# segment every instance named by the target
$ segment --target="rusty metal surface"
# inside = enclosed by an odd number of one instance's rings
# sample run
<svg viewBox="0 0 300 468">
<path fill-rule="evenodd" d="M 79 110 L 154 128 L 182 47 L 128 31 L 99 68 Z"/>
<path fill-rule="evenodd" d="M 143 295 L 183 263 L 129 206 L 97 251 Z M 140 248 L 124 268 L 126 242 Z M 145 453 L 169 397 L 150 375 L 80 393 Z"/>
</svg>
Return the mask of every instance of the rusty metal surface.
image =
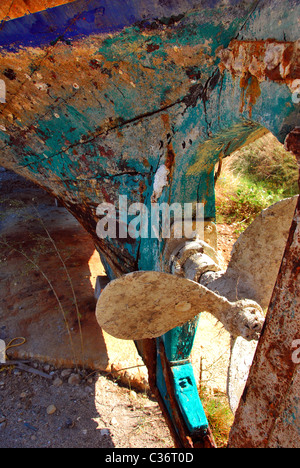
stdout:
<svg viewBox="0 0 300 468">
<path fill-rule="evenodd" d="M 300 127 L 297 127 L 288 134 L 285 141 L 285 145 L 288 151 L 289 151 L 295 154 L 298 162 L 299 167 L 300 165 Z M 300 121 L 299 124 L 300 126 Z"/>
<path fill-rule="evenodd" d="M 293 91 L 295 80 L 299 78 L 300 72 L 300 41 L 291 42 L 287 41 L 278 41 L 271 39 L 253 41 L 233 40 L 227 49 L 222 49 L 219 53 L 221 59 L 220 68 L 221 71 L 228 70 L 234 78 L 239 78 L 242 92 L 241 107 L 241 113 L 248 102 L 249 117 L 252 117 L 252 109 L 261 95 L 261 83 L 268 80 L 278 83 L 285 84 Z"/>
</svg>

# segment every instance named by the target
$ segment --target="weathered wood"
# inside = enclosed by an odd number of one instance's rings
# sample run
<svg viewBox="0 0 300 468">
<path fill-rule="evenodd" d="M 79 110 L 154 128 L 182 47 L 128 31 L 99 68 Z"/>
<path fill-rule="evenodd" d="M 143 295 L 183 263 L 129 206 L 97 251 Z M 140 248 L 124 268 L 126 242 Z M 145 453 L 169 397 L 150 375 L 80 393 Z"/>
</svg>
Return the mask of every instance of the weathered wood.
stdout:
<svg viewBox="0 0 300 468">
<path fill-rule="evenodd" d="M 177 203 L 199 202 L 205 204 L 205 219 L 215 219 L 214 168 L 217 162 L 269 130 L 283 143 L 289 134 L 287 144 L 291 149 L 298 145 L 292 130 L 299 125 L 299 99 L 297 93 L 299 82 L 299 25 L 300 5 L 298 0 L 247 0 L 242 2 L 215 0 L 92 0 L 88 1 L 32 0 L 9 2 L 1 1 L 0 54 L 1 103 L 0 134 L 0 164 L 15 171 L 42 186 L 66 206 L 90 234 L 101 254 L 108 276 L 112 279 L 137 270 L 162 270 L 167 263 L 164 239 L 99 239 L 96 233 L 98 205 L 105 201 L 116 206 L 119 195 L 127 195 L 129 204 L 139 202 L 150 208 L 151 201 Z M 164 184 L 156 191 L 156 178 L 164 173 Z M 297 300 L 292 296 L 288 308 Z M 293 271 L 293 280 L 297 279 L 297 272 Z"/>
<path fill-rule="evenodd" d="M 226 156 L 264 133 L 266 126 L 283 142 L 288 132 L 299 120 L 299 108 L 293 99 L 294 84 L 299 76 L 299 66 L 297 50 L 299 5 L 297 0 L 277 2 L 247 0 L 243 2 L 156 0 L 73 1 L 31 0 L 24 2 L 1 2 L 3 19 L 0 31 L 0 76 L 6 84 L 6 103 L 1 104 L 0 135 L 0 163 L 44 187 L 70 210 L 90 234 L 105 259 L 106 267 L 111 277 L 137 270 L 159 270 L 164 261 L 164 242 L 151 239 L 136 240 L 126 239 L 102 240 L 96 236 L 97 206 L 104 201 L 116 204 L 119 194 L 128 195 L 128 203 L 141 202 L 149 206 L 154 190 L 155 176 L 160 167 L 165 167 L 167 180 L 158 201 L 182 203 L 196 201 L 205 203 L 205 217 L 215 218 L 214 167 L 221 155 Z"/>
<path fill-rule="evenodd" d="M 15 1 L 9 0 L 1 0 L 0 11 L 0 21 L 7 21 L 21 17 L 30 14 L 42 11 L 47 8 L 52 8 L 63 4 L 70 3 L 70 0 L 19 0 Z"/>
</svg>

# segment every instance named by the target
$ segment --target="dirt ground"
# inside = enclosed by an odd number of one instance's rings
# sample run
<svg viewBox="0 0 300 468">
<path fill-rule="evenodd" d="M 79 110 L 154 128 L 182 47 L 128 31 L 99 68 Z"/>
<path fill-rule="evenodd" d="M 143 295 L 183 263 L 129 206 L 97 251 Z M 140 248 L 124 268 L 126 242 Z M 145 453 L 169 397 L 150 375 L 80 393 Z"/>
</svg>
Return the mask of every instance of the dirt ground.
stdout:
<svg viewBox="0 0 300 468">
<path fill-rule="evenodd" d="M 89 375 L 88 371 L 81 371 L 79 375 L 74 369 L 63 371 L 36 363 L 29 363 L 36 369 L 49 374 L 53 378 L 49 380 L 43 377 L 15 369 L 3 370 L 0 375 L 0 448 L 7 448 L 164 448 L 173 447 L 173 443 L 157 403 L 144 394 L 120 387 L 118 383 L 99 373 Z"/>
<path fill-rule="evenodd" d="M 138 391 L 127 378 L 128 385 L 124 386 L 119 374 L 104 370 L 108 364 L 100 366 L 101 371 L 87 365 L 78 369 L 70 364 L 57 365 L 49 359 L 36 359 L 25 354 L 22 361 L 27 367 L 21 369 L 17 366 L 0 367 L 0 448 L 7 448 L 153 448 L 173 448 L 173 442 L 158 405 L 145 390 Z M 203 314 L 201 329 L 195 343 L 193 354 L 194 363 L 201 374 L 201 378 L 213 388 L 224 391 L 228 361 L 228 338 L 211 317 Z M 35 303 L 40 303 L 45 310 L 53 307 L 51 291 L 35 286 L 35 272 L 29 272 L 24 275 L 33 275 L 30 279 L 30 291 L 24 280 L 12 284 L 7 261 L 0 269 L 0 281 L 2 318 L 8 315 L 12 322 L 27 308 L 34 308 Z M 90 317 L 94 317 L 94 303 L 91 293 L 91 285 L 87 288 L 85 282 L 75 285 L 82 290 L 80 308 L 86 312 L 82 319 L 89 334 L 95 326 Z M 219 249 L 225 265 L 229 257 L 234 240 L 231 229 L 226 226 L 219 226 Z M 26 182 L 23 187 L 18 183 L 14 189 L 14 197 L 19 196 L 15 192 L 19 190 L 23 201 L 31 201 L 33 196 L 39 195 L 41 203 L 44 197 Z M 32 330 L 34 319 L 24 320 L 24 333 Z M 7 322 L 3 326 L 0 319 L 0 338 L 4 339 Z M 11 214 L 5 221 L 3 229 L 16 220 Z M 10 265 L 14 268 L 19 257 L 14 258 L 11 253 Z M 104 348 L 109 350 L 112 345 L 103 339 Z M 112 343 L 113 352 L 117 355 L 118 343 Z M 7 184 L 3 189 L 0 195 L 7 195 Z M 33 316 L 38 320 L 43 311 L 39 306 L 39 315 Z M 77 259 L 73 267 L 77 269 L 81 259 Z M 7 352 L 14 359 L 13 349 Z M 218 368 L 213 367 L 214 362 L 218 362 Z M 26 225 L 30 231 L 30 224 L 25 220 Z M 76 246 L 77 238 L 72 240 Z M 69 235 L 65 232 L 65 240 Z M 207 358 L 205 363 L 205 349 Z M 51 262 L 48 266 L 51 271 Z"/>
</svg>

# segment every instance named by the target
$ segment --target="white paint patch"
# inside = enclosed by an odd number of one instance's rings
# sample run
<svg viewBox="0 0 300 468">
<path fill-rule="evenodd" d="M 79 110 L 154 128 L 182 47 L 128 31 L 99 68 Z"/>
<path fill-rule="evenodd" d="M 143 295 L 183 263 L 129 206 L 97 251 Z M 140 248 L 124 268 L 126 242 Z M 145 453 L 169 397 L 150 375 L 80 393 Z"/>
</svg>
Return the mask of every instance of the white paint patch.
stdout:
<svg viewBox="0 0 300 468">
<path fill-rule="evenodd" d="M 155 175 L 153 190 L 153 195 L 152 193 L 151 201 L 152 203 L 156 203 L 163 191 L 164 187 L 168 186 L 168 177 L 170 172 L 168 168 L 164 165 L 161 165 L 158 169 Z"/>
<path fill-rule="evenodd" d="M 293 93 L 300 90 L 300 79 L 296 79 L 289 85 L 291 86 L 289 86 L 292 93 Z"/>
<path fill-rule="evenodd" d="M 45 83 L 35 83 L 35 85 L 37 88 L 38 89 L 41 91 L 47 91 L 48 89 L 48 85 Z"/>
<path fill-rule="evenodd" d="M 275 44 L 271 43 L 273 44 L 269 44 L 266 50 L 265 57 L 264 61 L 267 68 L 267 69 L 271 70 L 274 69 L 282 62 L 283 54 L 285 50 L 285 45 L 283 44 Z"/>
<path fill-rule="evenodd" d="M 292 93 L 292 100 L 294 104 L 300 104 L 300 79 L 295 79 L 289 86 L 289 87 Z"/>
</svg>

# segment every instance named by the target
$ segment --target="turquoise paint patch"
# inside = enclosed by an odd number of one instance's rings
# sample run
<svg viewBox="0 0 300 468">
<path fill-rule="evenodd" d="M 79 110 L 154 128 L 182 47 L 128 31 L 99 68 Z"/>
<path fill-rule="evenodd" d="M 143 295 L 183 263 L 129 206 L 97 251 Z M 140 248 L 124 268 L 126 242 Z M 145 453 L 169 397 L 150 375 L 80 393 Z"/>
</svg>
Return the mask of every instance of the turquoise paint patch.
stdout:
<svg viewBox="0 0 300 468">
<path fill-rule="evenodd" d="M 208 423 L 198 392 L 197 386 L 194 375 L 192 365 L 190 364 L 185 364 L 181 366 L 173 366 L 172 371 L 174 378 L 174 388 L 175 394 L 190 433 L 194 433 L 200 431 L 206 431 L 208 428 Z"/>
<path fill-rule="evenodd" d="M 240 86 L 240 77 L 234 78 L 227 72 L 225 72 L 222 79 L 222 84 L 220 92 L 220 98 L 210 99 L 208 107 L 211 116 L 218 108 L 218 121 L 211 119 L 214 124 L 213 130 L 215 135 L 218 128 L 227 128 L 234 125 L 244 121 L 245 125 L 252 122 L 252 126 L 263 126 L 271 132 L 283 143 L 287 133 L 295 127 L 295 122 L 300 121 L 300 106 L 292 102 L 292 94 L 287 85 L 270 81 L 270 80 L 260 83 L 261 95 L 257 98 L 257 102 L 253 105 L 251 114 L 249 104 L 246 99 L 244 105 L 243 112 L 241 112 L 242 100 L 242 90 Z M 217 99 L 221 103 L 217 106 Z M 251 132 L 251 128 L 249 128 L 249 136 Z"/>
<path fill-rule="evenodd" d="M 190 321 L 183 326 L 174 329 L 165 334 L 162 339 L 164 343 L 166 354 L 169 362 L 189 360 L 190 356 L 193 346 L 196 332 L 198 327 L 200 315 L 193 320 Z"/>
<path fill-rule="evenodd" d="M 175 396 L 183 418 L 191 435 L 199 432 L 205 432 L 208 428 L 208 422 L 198 392 L 192 366 L 189 362 L 185 364 L 174 366 L 170 368 L 173 379 L 173 385 Z M 157 386 L 164 401 L 166 407 L 176 428 L 176 424 L 173 418 L 172 408 L 163 373 L 160 357 L 158 354 L 157 367 Z"/>
</svg>

